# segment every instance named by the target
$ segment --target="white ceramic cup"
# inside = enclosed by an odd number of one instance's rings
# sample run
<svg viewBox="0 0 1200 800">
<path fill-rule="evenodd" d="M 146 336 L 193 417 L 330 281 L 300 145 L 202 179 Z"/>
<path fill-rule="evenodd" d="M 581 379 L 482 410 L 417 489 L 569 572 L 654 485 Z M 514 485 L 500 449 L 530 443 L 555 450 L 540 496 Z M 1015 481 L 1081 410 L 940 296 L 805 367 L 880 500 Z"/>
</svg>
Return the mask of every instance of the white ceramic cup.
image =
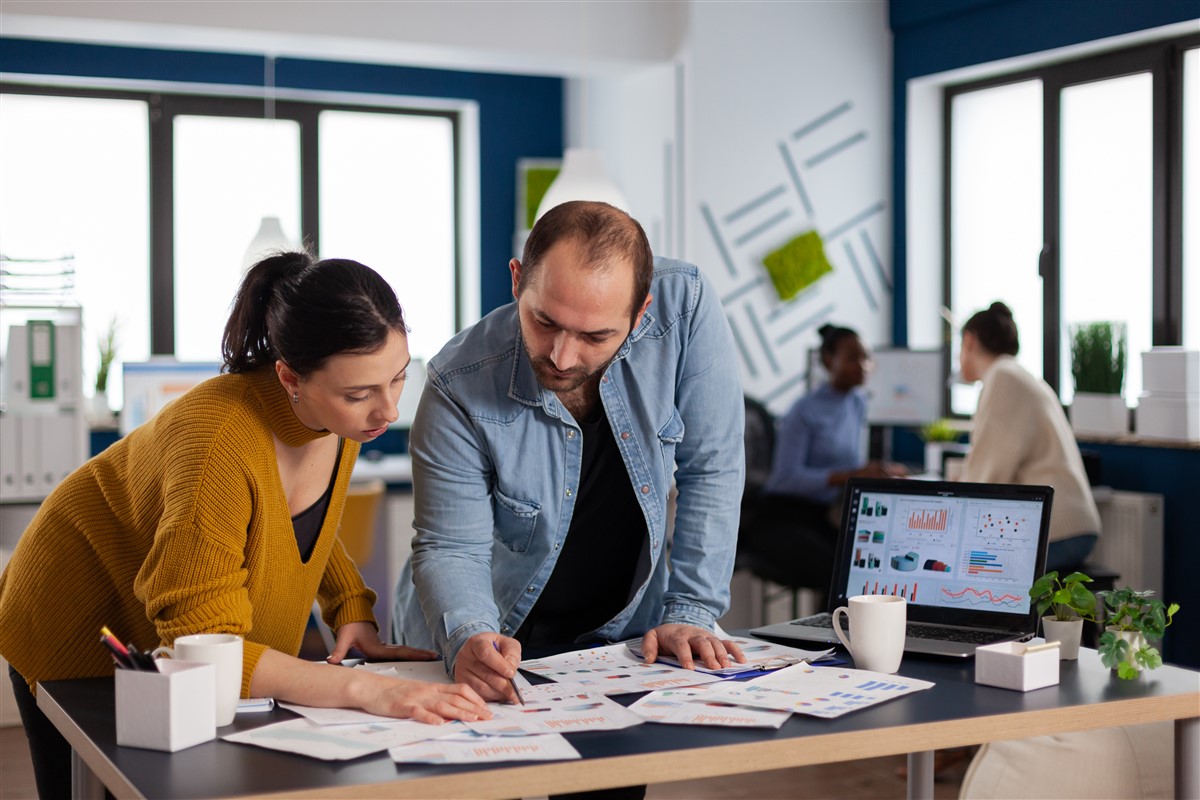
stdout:
<svg viewBox="0 0 1200 800">
<path fill-rule="evenodd" d="M 904 650 L 906 630 L 906 601 L 903 597 L 887 595 L 862 595 L 849 598 L 848 605 L 836 608 L 832 620 L 835 633 L 853 657 L 856 668 L 883 673 L 895 673 L 899 668 Z M 842 627 L 841 617 L 848 614 L 854 644 Z"/>
<path fill-rule="evenodd" d="M 216 722 L 218 727 L 230 724 L 234 721 L 241 689 L 243 655 L 243 641 L 240 636 L 229 634 L 196 634 L 176 638 L 172 647 L 160 647 L 153 651 L 153 656 L 157 657 L 164 654 L 180 661 L 211 663 L 215 668 Z"/>
</svg>

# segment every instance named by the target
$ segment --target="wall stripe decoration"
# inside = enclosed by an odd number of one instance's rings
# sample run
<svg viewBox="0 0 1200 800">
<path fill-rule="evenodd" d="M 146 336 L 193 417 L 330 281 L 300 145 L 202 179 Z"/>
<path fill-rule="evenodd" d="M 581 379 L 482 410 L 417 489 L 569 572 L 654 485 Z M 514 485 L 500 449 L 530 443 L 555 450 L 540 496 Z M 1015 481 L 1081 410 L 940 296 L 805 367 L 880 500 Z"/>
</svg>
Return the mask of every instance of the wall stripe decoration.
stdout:
<svg viewBox="0 0 1200 800">
<path fill-rule="evenodd" d="M 780 401 L 803 389 L 807 367 L 806 350 L 816 345 L 801 338 L 834 317 L 869 332 L 878 316 L 890 310 L 893 283 L 875 242 L 883 241 L 886 200 L 855 192 L 868 138 L 877 132 L 865 129 L 852 101 L 848 99 L 816 114 L 777 141 L 779 177 L 767 176 L 760 192 L 750 191 L 723 211 L 721 199 L 705 198 L 698 207 L 727 274 L 724 282 L 714 275 L 744 364 L 747 393 Z"/>
</svg>

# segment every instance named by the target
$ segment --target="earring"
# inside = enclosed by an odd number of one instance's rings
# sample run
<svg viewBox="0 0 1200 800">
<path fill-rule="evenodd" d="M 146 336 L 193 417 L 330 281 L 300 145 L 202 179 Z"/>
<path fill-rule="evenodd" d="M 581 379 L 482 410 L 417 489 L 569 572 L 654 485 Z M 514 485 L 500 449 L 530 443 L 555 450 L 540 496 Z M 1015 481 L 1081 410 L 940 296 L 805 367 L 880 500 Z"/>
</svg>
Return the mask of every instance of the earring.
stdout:
<svg viewBox="0 0 1200 800">
<path fill-rule="evenodd" d="M 293 392 L 292 394 L 292 398 L 294 403 L 298 403 L 299 399 L 298 392 Z"/>
</svg>

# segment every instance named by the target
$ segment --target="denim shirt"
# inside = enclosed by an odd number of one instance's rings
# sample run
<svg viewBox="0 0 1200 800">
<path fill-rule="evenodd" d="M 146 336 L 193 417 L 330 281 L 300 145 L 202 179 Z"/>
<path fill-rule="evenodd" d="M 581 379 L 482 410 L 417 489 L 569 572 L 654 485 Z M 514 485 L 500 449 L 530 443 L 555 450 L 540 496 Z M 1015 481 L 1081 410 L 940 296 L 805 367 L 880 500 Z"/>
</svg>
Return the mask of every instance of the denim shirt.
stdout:
<svg viewBox="0 0 1200 800">
<path fill-rule="evenodd" d="M 429 364 L 428 377 L 410 437 L 415 498 L 413 554 L 399 578 L 393 615 L 392 641 L 441 651 L 450 670 L 461 646 L 475 633 L 496 632 L 511 636 L 522 624 L 550 577 L 571 523 L 582 456 L 582 430 L 555 394 L 539 385 L 521 338 L 516 303 L 498 309 L 452 339 Z M 712 288 L 697 266 L 656 258 L 650 306 L 601 377 L 599 394 L 646 521 L 648 545 L 638 566 L 628 605 L 588 637 L 613 641 L 640 634 L 661 623 L 685 623 L 707 628 L 727 609 L 744 479 L 743 430 L 744 404 L 730 328 Z M 673 478 L 679 495 L 668 558 L 666 515 Z"/>
</svg>

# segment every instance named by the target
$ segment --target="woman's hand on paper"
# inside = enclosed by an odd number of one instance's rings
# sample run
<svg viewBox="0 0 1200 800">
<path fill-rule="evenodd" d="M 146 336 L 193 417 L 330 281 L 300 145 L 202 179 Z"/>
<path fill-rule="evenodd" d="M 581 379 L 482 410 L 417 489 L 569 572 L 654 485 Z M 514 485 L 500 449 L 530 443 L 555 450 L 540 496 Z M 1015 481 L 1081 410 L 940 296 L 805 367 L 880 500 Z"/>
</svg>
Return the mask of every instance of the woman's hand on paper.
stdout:
<svg viewBox="0 0 1200 800">
<path fill-rule="evenodd" d="M 377 628 L 370 622 L 356 622 L 343 625 L 337 629 L 334 648 L 326 660 L 332 664 L 339 664 L 352 647 L 358 649 L 368 659 L 378 661 L 428 661 L 437 659 L 438 655 L 433 651 L 383 643 L 379 638 Z"/>
<path fill-rule="evenodd" d="M 459 651 L 454 664 L 454 679 L 470 687 L 486 700 L 514 703 L 520 702 L 511 684 L 521 660 L 521 645 L 516 639 L 489 632 L 482 632 L 468 638 Z"/>
<path fill-rule="evenodd" d="M 439 724 L 448 720 L 486 720 L 492 717 L 483 700 L 473 689 L 460 683 L 450 684 L 430 683 L 397 678 L 355 669 L 354 672 L 363 679 L 358 707 L 370 713 L 400 718 L 410 718 L 416 721 L 431 724 Z"/>
<path fill-rule="evenodd" d="M 643 638 L 642 647 L 645 663 L 653 663 L 660 653 L 672 654 L 683 668 L 694 669 L 696 659 L 709 669 L 720 669 L 728 666 L 734 661 L 745 663 L 746 659 L 739 647 L 732 641 L 720 639 L 712 632 L 697 626 L 678 624 L 663 624 L 647 632 Z"/>
</svg>

